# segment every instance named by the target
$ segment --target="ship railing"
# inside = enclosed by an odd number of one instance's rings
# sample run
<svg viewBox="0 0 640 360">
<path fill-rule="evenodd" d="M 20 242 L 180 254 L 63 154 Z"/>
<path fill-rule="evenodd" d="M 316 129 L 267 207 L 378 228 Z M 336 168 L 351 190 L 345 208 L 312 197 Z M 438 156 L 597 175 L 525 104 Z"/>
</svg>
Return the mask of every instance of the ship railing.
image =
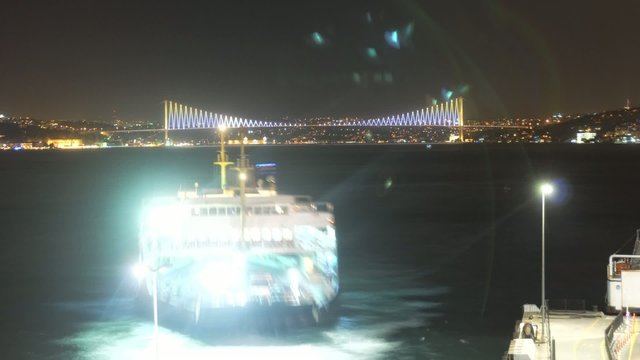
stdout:
<svg viewBox="0 0 640 360">
<path fill-rule="evenodd" d="M 551 331 L 550 322 L 550 317 L 548 303 L 548 299 L 545 299 L 545 304 L 541 308 L 542 326 L 544 330 L 544 338 L 542 338 L 542 341 L 547 343 L 547 355 L 550 360 L 555 360 L 555 340 L 552 335 Z"/>
<path fill-rule="evenodd" d="M 310 203 L 297 203 L 292 206 L 292 210 L 299 213 L 306 212 L 328 212 L 332 213 L 334 209 L 332 203 L 320 202 L 312 202 Z"/>
<path fill-rule="evenodd" d="M 557 310 L 562 311 L 586 311 L 586 299 L 575 299 L 561 298 L 559 299 L 553 299 L 547 300 L 547 304 L 550 304 L 549 309 Z"/>
<path fill-rule="evenodd" d="M 618 254 L 612 254 L 609 258 L 608 270 L 607 268 L 609 278 L 616 278 L 621 276 L 621 271 L 626 270 L 631 270 L 631 260 L 636 260 L 640 259 L 640 255 Z"/>
<path fill-rule="evenodd" d="M 615 360 L 620 359 L 622 354 L 628 350 L 629 341 L 634 331 L 636 319 L 634 314 L 632 317 L 628 312 L 626 313 L 621 311 L 614 319 L 611 323 L 605 330 L 605 341 L 608 357 L 611 360 Z"/>
<path fill-rule="evenodd" d="M 200 253 L 208 251 L 220 251 L 230 249 L 261 250 L 262 249 L 277 252 L 294 252 L 296 253 L 309 251 L 305 249 L 295 240 L 270 241 L 262 240 L 256 241 L 249 240 L 245 241 L 222 241 L 200 242 L 195 242 L 183 245 L 172 247 L 168 247 L 157 252 L 158 256 L 173 256 L 179 254 L 182 256 L 195 252 Z"/>
</svg>

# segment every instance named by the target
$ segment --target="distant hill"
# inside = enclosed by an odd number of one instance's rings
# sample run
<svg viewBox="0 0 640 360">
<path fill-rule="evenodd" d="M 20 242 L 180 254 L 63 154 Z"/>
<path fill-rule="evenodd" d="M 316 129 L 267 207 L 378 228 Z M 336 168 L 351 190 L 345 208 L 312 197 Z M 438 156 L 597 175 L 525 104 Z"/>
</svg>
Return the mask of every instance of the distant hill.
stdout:
<svg viewBox="0 0 640 360">
<path fill-rule="evenodd" d="M 78 135 L 70 131 L 60 130 L 46 130 L 39 127 L 31 125 L 29 126 L 20 126 L 16 124 L 4 122 L 6 123 L 0 123 L 0 134 L 5 136 L 1 138 L 3 142 L 34 142 L 45 141 L 49 138 L 70 138 Z"/>
<path fill-rule="evenodd" d="M 614 142 L 616 138 L 628 134 L 640 137 L 640 108 L 630 108 L 590 114 L 580 115 L 561 122 L 542 127 L 535 132 L 539 135 L 546 134 L 550 135 L 554 142 L 569 142 L 576 137 L 576 133 L 581 132 L 592 132 L 596 133 L 596 142 Z"/>
</svg>

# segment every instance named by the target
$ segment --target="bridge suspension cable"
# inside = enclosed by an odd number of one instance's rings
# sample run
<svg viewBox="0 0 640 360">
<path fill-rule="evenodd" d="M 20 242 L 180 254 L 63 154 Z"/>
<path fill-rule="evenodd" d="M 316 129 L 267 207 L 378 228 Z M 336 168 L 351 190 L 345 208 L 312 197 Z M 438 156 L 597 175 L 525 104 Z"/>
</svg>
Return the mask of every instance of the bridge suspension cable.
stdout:
<svg viewBox="0 0 640 360">
<path fill-rule="evenodd" d="M 416 127 L 425 126 L 460 127 L 460 138 L 464 141 L 463 129 L 464 125 L 463 98 L 456 98 L 440 104 L 406 113 L 376 118 L 347 120 L 333 120 L 326 123 L 316 124 L 308 124 L 277 122 L 251 119 L 210 112 L 168 100 L 164 100 L 164 119 L 165 141 L 168 141 L 168 130 L 213 129 L 221 127 L 232 128 L 263 128 L 286 127 L 326 126 L 335 127 L 402 127 L 407 126 Z"/>
</svg>

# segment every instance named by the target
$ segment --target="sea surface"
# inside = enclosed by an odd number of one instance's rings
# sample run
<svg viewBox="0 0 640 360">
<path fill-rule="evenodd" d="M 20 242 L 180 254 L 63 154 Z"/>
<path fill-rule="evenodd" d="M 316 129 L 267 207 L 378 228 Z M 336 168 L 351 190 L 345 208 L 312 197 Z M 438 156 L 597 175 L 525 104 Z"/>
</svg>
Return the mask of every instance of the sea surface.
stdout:
<svg viewBox="0 0 640 360">
<path fill-rule="evenodd" d="M 636 228 L 640 228 L 640 147 L 628 145 L 464 145 L 328 146 L 261 146 L 247 148 L 251 162 L 277 162 L 280 193 L 307 194 L 334 204 L 340 256 L 341 292 L 333 325 L 319 328 L 281 322 L 278 318 L 260 315 L 260 319 L 241 319 L 195 333 L 161 321 L 157 357 L 167 359 L 498 359 L 505 351 L 523 303 L 540 303 L 541 245 L 541 199 L 536 187 L 543 180 L 552 180 L 557 190 L 546 200 L 547 290 L 548 299 L 583 299 L 587 307 L 602 306 L 605 292 L 605 270 L 609 255 L 621 248 L 630 251 Z M 0 151 L 0 359 L 153 359 L 156 355 L 152 321 L 136 310 L 130 266 L 136 260 L 138 224 L 142 199 L 192 187 L 196 180 L 202 186 L 215 185 L 217 173 L 212 164 L 217 148 L 120 148 L 73 151 Z"/>
</svg>

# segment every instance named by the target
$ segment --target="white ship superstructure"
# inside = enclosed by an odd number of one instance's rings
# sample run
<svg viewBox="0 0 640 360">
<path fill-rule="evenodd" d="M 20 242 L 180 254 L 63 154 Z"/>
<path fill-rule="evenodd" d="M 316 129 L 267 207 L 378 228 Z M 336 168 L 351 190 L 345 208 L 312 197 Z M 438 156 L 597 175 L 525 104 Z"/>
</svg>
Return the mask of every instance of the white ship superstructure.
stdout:
<svg viewBox="0 0 640 360">
<path fill-rule="evenodd" d="M 255 179 L 254 168 L 249 168 L 243 150 L 238 167 L 231 169 L 229 186 L 223 173 L 222 189 L 200 190 L 196 184 L 192 191 L 179 191 L 177 196 L 147 199 L 143 207 L 140 231 L 140 263 L 152 276 L 147 276 L 141 283 L 143 292 L 151 297 L 156 289 L 153 278 L 157 275 L 157 300 L 192 312 L 196 321 L 206 309 L 217 309 L 253 306 L 282 306 L 308 307 L 316 322 L 338 294 L 339 288 L 337 248 L 332 204 L 322 202 L 315 202 L 308 196 L 280 195 L 275 190 L 275 182 L 271 176 L 265 181 Z M 223 169 L 229 164 L 222 149 L 218 162 Z"/>
</svg>

